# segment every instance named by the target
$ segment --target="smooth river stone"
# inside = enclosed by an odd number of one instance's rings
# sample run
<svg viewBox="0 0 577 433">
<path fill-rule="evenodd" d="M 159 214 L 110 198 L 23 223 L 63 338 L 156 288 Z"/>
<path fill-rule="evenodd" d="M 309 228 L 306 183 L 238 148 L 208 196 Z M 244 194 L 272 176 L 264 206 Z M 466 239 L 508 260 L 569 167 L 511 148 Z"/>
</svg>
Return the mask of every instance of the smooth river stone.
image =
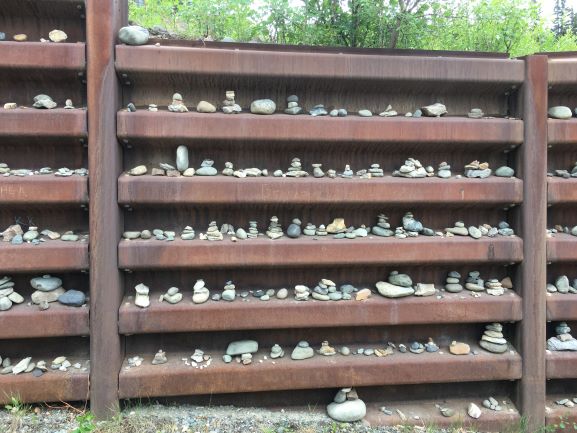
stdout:
<svg viewBox="0 0 577 433">
<path fill-rule="evenodd" d="M 9 310 L 12 306 L 12 301 L 7 297 L 4 297 L 0 298 L 0 311 L 5 311 Z"/>
<path fill-rule="evenodd" d="M 500 345 L 502 344 L 497 344 L 493 343 L 483 340 L 482 339 L 479 343 L 480 347 L 481 347 L 487 351 L 494 353 L 499 353 L 497 354 L 505 353 L 508 349 L 508 345 L 506 344 Z"/>
<path fill-rule="evenodd" d="M 187 146 L 181 145 L 182 146 L 178 146 L 176 154 L 176 165 L 177 169 L 181 172 L 183 172 L 189 168 L 189 152 Z"/>
<path fill-rule="evenodd" d="M 389 298 L 398 298 L 403 297 L 410 296 L 414 294 L 414 289 L 411 287 L 404 287 L 398 286 L 385 282 L 380 281 L 376 283 L 377 291 L 383 296 Z"/>
<path fill-rule="evenodd" d="M 307 342 L 301 340 L 291 353 L 291 359 L 296 360 L 302 360 L 314 357 L 314 349 L 309 346 Z"/>
<path fill-rule="evenodd" d="M 262 99 L 260 100 L 256 100 L 252 102 L 250 107 L 251 113 L 255 114 L 272 115 L 276 110 L 276 105 L 273 100 L 267 99 Z"/>
<path fill-rule="evenodd" d="M 363 419 L 366 414 L 366 405 L 362 400 L 359 399 L 355 400 L 351 400 L 340 403 L 330 403 L 327 407 L 327 412 L 329 416 L 336 421 L 341 422 L 355 422 Z"/>
<path fill-rule="evenodd" d="M 86 303 L 86 297 L 84 293 L 80 291 L 71 289 L 59 296 L 58 300 L 61 304 L 69 306 L 80 307 Z"/>
<path fill-rule="evenodd" d="M 412 279 L 406 274 L 395 273 L 391 273 L 388 278 L 388 282 L 391 284 L 398 286 L 405 287 L 412 287 Z"/>
<path fill-rule="evenodd" d="M 45 275 L 41 277 L 32 278 L 30 281 L 31 286 L 35 289 L 40 291 L 47 292 L 54 290 L 62 286 L 62 279 L 48 275 Z"/>
<path fill-rule="evenodd" d="M 497 168 L 495 171 L 495 176 L 500 177 L 510 177 L 514 176 L 515 172 L 512 168 L 505 166 L 504 166 Z"/>
<path fill-rule="evenodd" d="M 139 45 L 143 45 L 147 43 L 149 39 L 150 35 L 147 29 L 139 26 L 128 26 L 120 28 L 118 35 L 120 41 L 128 45 L 138 46 Z"/>
<path fill-rule="evenodd" d="M 436 293 L 436 289 L 434 284 L 431 284 L 419 283 L 416 285 L 415 296 L 419 296 L 423 297 L 430 296 L 434 295 Z"/>
<path fill-rule="evenodd" d="M 230 343 L 227 348 L 226 354 L 231 356 L 240 355 L 248 353 L 256 353 L 258 350 L 258 342 L 253 340 L 242 340 L 236 341 Z"/>
<path fill-rule="evenodd" d="M 555 107 L 551 107 L 548 111 L 549 116 L 556 119 L 562 119 L 564 120 L 572 118 L 572 112 L 570 108 L 565 106 L 553 106 Z"/>
<path fill-rule="evenodd" d="M 577 351 L 577 341 L 575 339 L 563 342 L 556 337 L 553 337 L 547 340 L 547 349 L 551 351 Z"/>
</svg>

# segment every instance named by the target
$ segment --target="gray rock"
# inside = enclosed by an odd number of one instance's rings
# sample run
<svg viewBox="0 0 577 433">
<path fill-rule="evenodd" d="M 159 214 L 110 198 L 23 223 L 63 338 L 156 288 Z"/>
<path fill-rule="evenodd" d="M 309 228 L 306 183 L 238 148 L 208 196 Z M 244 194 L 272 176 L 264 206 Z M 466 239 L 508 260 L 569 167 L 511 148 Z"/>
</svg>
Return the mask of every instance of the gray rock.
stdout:
<svg viewBox="0 0 577 433">
<path fill-rule="evenodd" d="M 366 414 L 366 405 L 362 400 L 359 399 L 355 400 L 349 400 L 342 403 L 338 403 L 334 402 L 329 404 L 327 407 L 327 412 L 329 416 L 336 421 L 341 422 L 355 422 L 363 419 Z"/>
<path fill-rule="evenodd" d="M 310 110 L 309 113 L 312 116 L 326 116 L 328 113 L 324 106 L 321 104 L 319 105 L 317 105 Z"/>
<path fill-rule="evenodd" d="M 226 354 L 232 356 L 244 354 L 249 353 L 256 353 L 258 350 L 258 342 L 253 340 L 241 340 L 239 341 L 232 342 L 227 346 Z"/>
<path fill-rule="evenodd" d="M 572 112 L 570 108 L 565 106 L 553 106 L 555 107 L 551 107 L 548 111 L 549 116 L 555 119 L 562 119 L 564 120 L 572 118 Z"/>
<path fill-rule="evenodd" d="M 0 41 L 2 41 L 6 39 L 6 34 L 4 32 L 0 32 Z"/>
<path fill-rule="evenodd" d="M 373 113 L 369 110 L 368 110 L 364 109 L 366 110 L 361 110 L 358 112 L 359 116 L 364 117 L 372 117 L 373 115 Z"/>
<path fill-rule="evenodd" d="M 411 278 L 406 274 L 401 274 L 395 271 L 394 271 L 392 272 L 391 272 L 388 278 L 388 282 L 391 284 L 398 286 L 405 287 L 412 287 L 413 282 Z"/>
<path fill-rule="evenodd" d="M 45 109 L 51 109 L 56 108 L 57 104 L 58 103 L 54 102 L 50 96 L 42 94 L 41 94 L 34 97 L 34 102 L 33 106 L 34 108 Z"/>
<path fill-rule="evenodd" d="M 482 339 L 479 343 L 480 347 L 481 347 L 487 351 L 494 353 L 499 354 L 505 353 L 508 349 L 508 345 L 506 344 L 497 344 L 493 343 L 483 340 Z"/>
<path fill-rule="evenodd" d="M 217 169 L 211 166 L 204 166 L 206 167 L 201 167 L 197 170 L 196 171 L 196 175 L 201 176 L 215 176 L 218 174 Z"/>
<path fill-rule="evenodd" d="M 468 230 L 470 236 L 475 239 L 479 239 L 482 237 L 482 233 L 481 232 L 478 228 L 474 226 L 470 226 Z"/>
<path fill-rule="evenodd" d="M 1 297 L 0 300 L 0 311 L 6 311 L 10 309 L 11 308 L 13 304 L 11 300 L 7 297 Z"/>
<path fill-rule="evenodd" d="M 222 294 L 222 298 L 223 300 L 231 302 L 235 300 L 236 294 L 235 290 L 224 290 Z"/>
<path fill-rule="evenodd" d="M 556 279 L 555 283 L 555 287 L 556 287 L 559 293 L 561 293 L 565 294 L 569 292 L 569 280 L 567 276 L 561 276 Z"/>
<path fill-rule="evenodd" d="M 378 226 L 373 226 L 371 230 L 374 235 L 385 237 L 389 237 L 394 235 L 394 233 L 392 230 L 388 229 Z"/>
<path fill-rule="evenodd" d="M 293 222 L 293 223 L 288 226 L 287 231 L 287 236 L 291 238 L 298 238 L 301 234 L 301 225 Z"/>
<path fill-rule="evenodd" d="M 447 112 L 446 106 L 440 103 L 435 103 L 435 104 L 427 106 L 421 108 L 423 114 L 428 117 L 439 117 L 448 113 Z"/>
<path fill-rule="evenodd" d="M 187 146 L 181 145 L 182 146 L 178 146 L 176 154 L 176 168 L 181 172 L 182 172 L 189 168 L 189 152 Z"/>
<path fill-rule="evenodd" d="M 502 177 L 513 177 L 515 173 L 514 169 L 511 168 L 507 166 L 502 166 L 495 170 L 495 176 Z"/>
<path fill-rule="evenodd" d="M 41 277 L 37 277 L 30 280 L 31 285 L 34 289 L 45 292 L 49 292 L 54 290 L 62 286 L 62 279 L 48 275 L 44 275 Z"/>
<path fill-rule="evenodd" d="M 547 340 L 547 349 L 551 351 L 577 351 L 577 339 L 572 339 L 568 341 L 562 341 L 556 337 L 553 337 Z"/>
<path fill-rule="evenodd" d="M 272 115 L 276 110 L 276 105 L 273 100 L 267 99 L 262 99 L 260 100 L 256 100 L 252 102 L 250 107 L 251 113 L 255 114 Z"/>
<path fill-rule="evenodd" d="M 245 230 L 241 228 L 238 228 L 236 231 L 236 237 L 239 239 L 244 240 L 248 238 L 247 234 Z"/>
<path fill-rule="evenodd" d="M 85 304 L 86 300 L 86 296 L 83 292 L 71 289 L 59 296 L 58 300 L 61 304 L 69 306 L 80 307 Z"/>
<path fill-rule="evenodd" d="M 16 234 L 11 240 L 11 244 L 14 245 L 19 245 L 23 243 L 23 236 L 20 234 Z"/>
<path fill-rule="evenodd" d="M 455 283 L 450 283 L 445 285 L 445 289 L 447 292 L 454 293 L 458 293 L 462 291 L 463 291 L 463 287 L 461 284 Z"/>
<path fill-rule="evenodd" d="M 119 40 L 125 44 L 134 46 L 143 45 L 147 43 L 150 37 L 148 30 L 140 26 L 127 26 L 121 28 L 118 33 Z"/>
<path fill-rule="evenodd" d="M 414 294 L 414 289 L 411 287 L 406 287 L 398 286 L 385 282 L 380 281 L 376 283 L 377 291 L 383 296 L 389 298 L 398 298 L 403 297 L 410 296 Z"/>
<path fill-rule="evenodd" d="M 296 360 L 302 360 L 314 357 L 314 351 L 309 345 L 307 341 L 300 341 L 291 354 L 291 359 Z"/>
</svg>

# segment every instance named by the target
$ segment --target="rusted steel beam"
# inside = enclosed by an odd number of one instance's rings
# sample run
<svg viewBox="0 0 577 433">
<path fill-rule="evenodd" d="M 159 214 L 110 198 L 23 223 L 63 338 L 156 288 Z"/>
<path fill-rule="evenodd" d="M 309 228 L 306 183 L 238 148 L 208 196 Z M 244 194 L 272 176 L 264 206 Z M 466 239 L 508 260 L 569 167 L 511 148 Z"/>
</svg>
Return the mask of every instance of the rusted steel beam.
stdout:
<svg viewBox="0 0 577 433">
<path fill-rule="evenodd" d="M 573 119 L 568 120 L 550 119 L 548 121 L 548 141 L 549 145 L 562 144 L 571 144 L 577 142 L 577 120 Z"/>
<path fill-rule="evenodd" d="M 503 145 L 521 144 L 523 140 L 523 122 L 518 120 L 498 119 L 487 119 L 483 120 L 453 117 L 443 118 L 425 118 L 415 119 L 402 117 L 390 118 L 368 118 L 349 116 L 345 119 L 328 117 L 294 116 L 279 114 L 272 116 L 261 116 L 245 113 L 232 116 L 220 113 L 208 114 L 192 112 L 175 114 L 167 111 L 151 112 L 140 110 L 134 113 L 124 111 L 118 112 L 118 138 L 129 143 L 141 140 L 153 140 L 159 144 L 164 143 L 181 144 L 182 140 L 207 141 L 223 140 L 260 142 L 268 144 L 272 141 L 299 142 L 306 141 L 340 143 L 381 143 L 385 142 L 400 143 L 418 142 L 429 143 L 452 143 L 459 145 L 474 143 L 489 143 Z"/>
<path fill-rule="evenodd" d="M 150 73 L 155 74 L 162 73 L 243 76 L 283 78 L 289 77 L 296 78 L 301 77 L 332 80 L 337 79 L 347 79 L 380 81 L 385 80 L 408 81 L 494 83 L 519 84 L 524 80 L 524 61 L 505 59 L 411 56 L 366 55 L 360 54 L 305 52 L 269 51 L 199 48 L 167 46 L 153 46 L 133 47 L 118 45 L 116 49 L 116 65 L 119 72 Z"/>
<path fill-rule="evenodd" d="M 307 239 L 279 240 L 258 239 L 243 241 L 232 244 L 227 241 L 216 242 L 204 241 L 183 241 L 179 239 L 169 242 L 146 240 L 121 241 L 119 247 L 119 268 L 135 270 L 160 269 L 187 269 L 246 266 L 278 267 L 299 266 L 317 266 L 343 264 L 354 266 L 368 265 L 409 263 L 413 265 L 430 263 L 434 264 L 486 262 L 491 263 L 511 263 L 520 262 L 523 258 L 523 239 L 516 237 L 480 239 L 423 237 L 408 239 L 386 239 L 382 240 L 373 238 L 337 240 L 332 239 L 320 240 Z"/>
<path fill-rule="evenodd" d="M 556 402 L 565 398 L 567 398 L 567 395 L 562 394 L 554 395 L 547 395 L 546 408 L 546 424 L 548 427 L 547 431 L 554 433 L 566 432 L 568 428 L 559 426 L 562 422 L 567 426 L 571 426 L 577 423 L 577 414 L 574 409 L 563 406 L 557 405 Z M 552 429 L 552 425 L 557 425 L 560 427 L 556 430 Z"/>
<path fill-rule="evenodd" d="M 394 300 L 375 295 L 365 301 L 324 302 L 320 301 L 302 302 L 290 300 L 272 300 L 268 302 L 263 302 L 257 299 L 232 303 L 214 302 L 198 305 L 192 304 L 191 293 L 185 294 L 185 298 L 181 303 L 174 305 L 158 301 L 160 293 L 151 293 L 151 305 L 145 309 L 137 307 L 126 299 L 120 309 L 119 328 L 121 334 L 216 331 L 223 331 L 233 329 L 287 329 L 296 325 L 307 328 L 312 327 L 395 325 L 447 323 L 506 322 L 522 320 L 521 299 L 514 291 L 499 297 L 485 296 L 478 298 L 464 297 L 460 294 L 448 294 L 439 300 L 433 297 L 423 298 L 414 297 Z"/>
<path fill-rule="evenodd" d="M 12 272 L 65 271 L 76 271 L 88 269 L 89 265 L 88 252 L 88 246 L 87 242 L 66 242 L 57 240 L 55 241 L 49 241 L 35 245 L 31 244 L 13 245 L 6 243 L 0 243 L 0 271 L 6 273 Z"/>
<path fill-rule="evenodd" d="M 55 71 L 57 70 L 84 71 L 86 67 L 86 56 L 85 58 L 86 46 L 84 43 L 65 43 L 51 44 L 39 42 L 17 42 L 7 41 L 2 43 L 2 55 L 0 58 L 0 69 L 21 69 L 48 70 Z"/>
<path fill-rule="evenodd" d="M 556 293 L 547 295 L 547 321 L 577 320 L 577 295 L 573 294 L 565 294 Z"/>
<path fill-rule="evenodd" d="M 548 204 L 574 203 L 577 203 L 577 181 L 572 179 L 554 178 L 547 178 L 548 192 Z"/>
<path fill-rule="evenodd" d="M 525 141 L 520 150 L 520 159 L 524 176 L 524 199 L 521 211 L 524 259 L 520 267 L 523 305 L 523 325 L 519 327 L 520 339 L 519 343 L 523 359 L 523 376 L 520 383 L 520 406 L 522 414 L 528 418 L 528 431 L 536 431 L 544 422 L 545 381 L 546 299 L 545 293 L 546 279 L 547 175 L 547 56 L 530 56 L 525 59 L 526 69 L 526 81 L 523 87 L 523 112 Z"/>
<path fill-rule="evenodd" d="M 31 374 L 11 375 L 13 374 L 0 375 L 0 404 L 4 405 L 10 402 L 10 398 L 14 396 L 24 403 L 45 402 L 82 401 L 88 399 L 89 377 L 88 373 L 70 371 L 66 372 L 54 371 L 51 370 L 39 378 L 35 377 Z M 73 363 L 77 361 L 69 360 Z"/>
<path fill-rule="evenodd" d="M 120 204 L 227 204 L 240 203 L 263 204 L 352 204 L 381 203 L 387 204 L 428 203 L 474 204 L 478 203 L 515 204 L 522 202 L 523 184 L 520 179 L 507 179 L 494 177 L 486 179 L 407 179 L 391 177 L 367 179 L 313 179 L 309 178 L 293 179 L 268 177 L 240 179 L 228 177 L 200 178 L 173 178 L 148 176 L 136 177 L 121 174 L 119 181 L 118 199 Z"/>
<path fill-rule="evenodd" d="M 121 24 L 127 21 L 127 2 L 120 0 L 87 1 L 87 42 L 88 78 L 88 112 L 90 126 L 88 155 L 90 174 L 90 232 L 95 234 L 91 247 L 90 270 L 91 303 L 90 308 L 91 335 L 90 342 L 91 367 L 91 408 L 98 418 L 106 418 L 118 412 L 118 374 L 123 356 L 121 339 L 118 333 L 118 310 L 122 298 L 123 282 L 117 267 L 117 240 L 121 230 L 121 216 L 117 203 L 117 179 L 121 169 L 121 158 L 120 149 L 116 140 L 115 109 L 120 106 L 120 95 L 114 67 L 114 47 L 117 31 Z"/>
<path fill-rule="evenodd" d="M 473 345 L 472 349 L 480 350 L 477 356 L 458 356 L 447 354 L 432 353 L 395 355 L 383 358 L 361 356 L 345 357 L 338 355 L 334 357 L 316 356 L 307 360 L 293 361 L 288 355 L 281 359 L 269 360 L 254 366 L 245 366 L 235 363 L 225 364 L 219 355 L 214 354 L 211 366 L 203 369 L 195 369 L 185 365 L 180 358 L 189 357 L 191 353 L 167 353 L 168 363 L 160 365 L 151 365 L 152 356 L 146 355 L 143 363 L 140 367 L 127 370 L 123 368 L 120 374 L 119 398 L 135 398 L 142 397 L 265 391 L 291 389 L 330 388 L 345 386 L 359 386 L 499 380 L 513 380 L 521 378 L 521 358 L 516 352 L 497 355 L 487 353 Z M 262 352 L 252 356 L 260 359 L 269 352 Z"/>
<path fill-rule="evenodd" d="M 19 339 L 41 337 L 76 336 L 89 336 L 89 309 L 86 307 L 68 307 L 57 303 L 53 303 L 48 311 L 39 313 L 37 305 L 22 304 L 0 314 L 0 339 Z"/>
<path fill-rule="evenodd" d="M 573 352 L 569 352 L 547 351 L 546 358 L 546 378 L 549 379 L 569 379 L 567 378 L 577 379 L 577 370 L 575 367 L 577 364 L 577 353 Z"/>
<path fill-rule="evenodd" d="M 51 175 L 36 175 L 32 176 L 19 177 L 13 176 L 0 178 L 0 204 L 24 204 L 29 203 L 42 204 L 83 204 L 88 202 L 88 182 L 86 177 L 73 176 L 69 177 L 58 177 Z"/>
<path fill-rule="evenodd" d="M 577 238 L 571 235 L 557 233 L 551 238 L 547 238 L 547 262 L 566 262 L 577 261 Z"/>
<path fill-rule="evenodd" d="M 571 57 L 565 58 L 549 58 L 548 65 L 548 81 L 550 86 L 554 87 L 558 85 L 568 85 L 575 86 L 575 78 L 577 75 L 577 58 L 574 52 Z"/>
<path fill-rule="evenodd" d="M 67 110 L 60 108 L 49 110 L 24 109 L 8 110 L 0 107 L 0 138 L 18 137 L 22 141 L 28 138 L 35 138 L 39 137 L 48 138 L 61 138 L 63 143 L 69 142 L 73 139 L 83 139 L 87 137 L 87 116 L 85 110 Z"/>
</svg>

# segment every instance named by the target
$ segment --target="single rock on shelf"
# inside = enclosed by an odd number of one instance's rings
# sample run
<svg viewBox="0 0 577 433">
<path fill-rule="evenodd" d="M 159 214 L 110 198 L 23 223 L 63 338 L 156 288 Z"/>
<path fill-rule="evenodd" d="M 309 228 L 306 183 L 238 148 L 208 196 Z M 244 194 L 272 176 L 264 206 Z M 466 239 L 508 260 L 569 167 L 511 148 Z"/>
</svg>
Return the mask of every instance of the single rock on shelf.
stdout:
<svg viewBox="0 0 577 433">
<path fill-rule="evenodd" d="M 327 406 L 327 413 L 329 417 L 339 422 L 353 422 L 362 420 L 366 414 L 366 405 L 358 396 L 355 390 L 351 388 L 342 388 L 336 395 L 332 403 Z"/>
<path fill-rule="evenodd" d="M 127 26 L 120 29 L 118 35 L 120 41 L 128 45 L 138 46 L 139 45 L 144 45 L 149 41 L 150 35 L 148 30 L 140 26 Z"/>
<path fill-rule="evenodd" d="M 4 109 L 7 110 L 11 110 L 19 108 L 17 107 L 19 106 L 15 103 L 9 102 L 4 104 Z"/>
<path fill-rule="evenodd" d="M 67 291 L 63 294 L 58 297 L 58 302 L 62 304 L 67 306 L 80 307 L 86 303 L 86 297 L 83 292 L 76 290 L 72 289 Z"/>
<path fill-rule="evenodd" d="M 276 106 L 275 102 L 269 99 L 259 99 L 261 100 L 256 100 L 252 102 L 250 107 L 251 113 L 255 114 L 270 115 L 274 114 L 276 110 Z"/>
<path fill-rule="evenodd" d="M 431 296 L 435 295 L 436 291 L 435 285 L 433 284 L 417 283 L 414 294 L 416 296 L 424 297 Z"/>
<path fill-rule="evenodd" d="M 233 91 L 226 91 L 225 96 L 225 100 L 223 101 L 223 105 L 222 109 L 223 113 L 228 114 L 234 114 L 242 112 L 242 108 L 235 102 L 235 92 Z"/>
<path fill-rule="evenodd" d="M 468 117 L 471 118 L 476 119 L 480 119 L 484 117 L 484 112 L 479 108 L 474 108 L 468 113 Z"/>
<path fill-rule="evenodd" d="M 141 283 L 136 286 L 135 287 L 136 294 L 135 299 L 135 305 L 142 308 L 146 308 L 150 305 L 149 292 L 149 288 L 145 285 Z"/>
<path fill-rule="evenodd" d="M 184 145 L 180 145 L 177 149 L 176 154 L 176 167 L 178 171 L 183 172 L 189 168 L 189 154 L 188 147 Z"/>
<path fill-rule="evenodd" d="M 360 117 L 372 117 L 373 115 L 373 113 L 371 111 L 366 109 L 363 109 L 359 111 L 358 114 Z"/>
<path fill-rule="evenodd" d="M 500 177 L 505 177 L 509 178 L 514 176 L 515 172 L 514 169 L 511 168 L 507 166 L 503 166 L 498 168 L 495 170 L 495 176 Z"/>
<path fill-rule="evenodd" d="M 216 112 L 216 107 L 212 104 L 206 101 L 200 101 L 197 106 L 197 112 L 202 113 L 212 113 Z"/>
<path fill-rule="evenodd" d="M 167 363 L 168 360 L 167 359 L 165 352 L 161 350 L 159 350 L 155 355 L 153 361 L 152 359 L 152 364 L 154 365 L 158 365 Z"/>
<path fill-rule="evenodd" d="M 13 39 L 18 42 L 23 42 L 27 41 L 28 37 L 26 34 L 17 34 L 13 36 Z"/>
<path fill-rule="evenodd" d="M 242 340 L 238 341 L 230 342 L 226 350 L 226 354 L 230 356 L 242 355 L 243 354 L 250 353 L 252 354 L 258 352 L 259 345 L 257 341 L 253 340 Z"/>
<path fill-rule="evenodd" d="M 566 322 L 560 322 L 555 329 L 557 335 L 548 339 L 547 342 L 547 349 L 551 351 L 577 351 L 577 340 L 570 335 L 571 329 Z"/>
<path fill-rule="evenodd" d="M 572 112 L 570 108 L 565 106 L 556 106 L 549 108 L 548 113 L 551 118 L 564 120 L 573 118 L 572 117 Z"/>
<path fill-rule="evenodd" d="M 288 227 L 287 230 L 287 236 L 291 238 L 296 238 L 300 237 L 301 233 L 301 220 L 297 218 L 296 217 Z"/>
<path fill-rule="evenodd" d="M 188 108 L 184 105 L 182 95 L 178 93 L 174 93 L 172 99 L 172 103 L 168 106 L 168 110 L 171 112 L 189 112 Z"/>
<path fill-rule="evenodd" d="M 397 111 L 393 110 L 391 105 L 388 105 L 385 111 L 381 112 L 379 115 L 379 116 L 384 117 L 394 117 L 398 115 Z"/>
<path fill-rule="evenodd" d="M 147 167 L 144 165 L 140 165 L 136 167 L 135 167 L 128 171 L 128 174 L 132 176 L 139 176 L 143 175 L 147 173 Z"/>
<path fill-rule="evenodd" d="M 435 104 L 427 106 L 425 106 L 421 108 L 422 114 L 428 117 L 439 117 L 444 115 L 447 114 L 447 110 L 445 105 L 440 103 L 435 103 Z"/>
<path fill-rule="evenodd" d="M 39 109 L 52 109 L 56 108 L 57 104 L 58 103 L 54 102 L 50 96 L 43 94 L 42 94 L 35 96 L 34 99 L 33 107 Z"/>
<path fill-rule="evenodd" d="M 49 39 L 53 42 L 58 43 L 63 42 L 67 40 L 67 34 L 63 31 L 55 29 L 56 30 L 52 30 L 49 34 Z"/>
<path fill-rule="evenodd" d="M 468 344 L 460 342 L 453 341 L 449 347 L 449 350 L 451 354 L 458 355 L 468 355 L 470 352 L 470 347 Z"/>
<path fill-rule="evenodd" d="M 472 418 L 476 419 L 480 418 L 480 417 L 482 413 L 480 408 L 475 404 L 474 403 L 470 403 L 467 410 L 468 415 Z"/>
<path fill-rule="evenodd" d="M 480 347 L 489 352 L 499 354 L 505 353 L 508 349 L 508 344 L 502 333 L 502 325 L 498 323 L 491 323 L 493 324 L 486 325 L 484 333 L 481 338 L 481 340 L 479 343 Z"/>
</svg>

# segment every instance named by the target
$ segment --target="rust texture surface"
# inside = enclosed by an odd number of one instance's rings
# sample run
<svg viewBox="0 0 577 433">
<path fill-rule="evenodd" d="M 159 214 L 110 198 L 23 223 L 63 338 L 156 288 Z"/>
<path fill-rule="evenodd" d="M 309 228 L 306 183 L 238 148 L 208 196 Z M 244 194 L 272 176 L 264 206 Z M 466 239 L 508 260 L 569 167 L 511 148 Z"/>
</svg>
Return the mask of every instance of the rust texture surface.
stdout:
<svg viewBox="0 0 577 433">
<path fill-rule="evenodd" d="M 199 305 L 192 304 L 190 292 L 181 303 L 174 305 L 164 302 L 159 302 L 160 293 L 151 293 L 151 306 L 143 310 L 127 300 L 120 308 L 119 329 L 121 334 L 179 332 L 220 331 L 232 329 L 281 329 L 295 326 L 304 327 L 357 326 L 382 325 L 409 325 L 413 324 L 518 321 L 522 319 L 521 297 L 510 291 L 507 295 L 499 297 L 485 296 L 477 298 L 460 294 L 446 294 L 442 300 L 432 297 L 423 298 L 413 297 L 402 299 L 386 299 L 375 293 L 370 299 L 363 301 L 326 302 L 320 301 L 301 302 L 292 300 L 273 300 L 266 302 L 254 299 L 243 302 L 211 302 Z"/>
<path fill-rule="evenodd" d="M 57 372 L 51 371 L 39 378 L 32 376 L 32 374 L 15 375 L 9 374 L 0 376 L 0 404 L 4 405 L 10 402 L 10 396 L 18 396 L 19 400 L 25 402 L 57 402 L 70 401 L 70 402 L 87 400 L 89 384 L 89 377 L 88 373 L 78 372 Z"/>
<path fill-rule="evenodd" d="M 87 119 L 86 112 L 82 110 L 67 110 L 60 108 L 49 110 L 26 109 L 6 110 L 0 107 L 0 138 L 7 137 L 19 137 L 19 139 L 34 138 L 39 136 L 47 138 L 78 139 L 87 137 Z"/>
<path fill-rule="evenodd" d="M 548 82 L 554 88 L 558 85 L 575 85 L 575 78 L 577 74 L 577 59 L 574 52 L 571 57 L 565 58 L 550 58 L 548 62 Z"/>
<path fill-rule="evenodd" d="M 571 144 L 577 142 L 577 119 L 564 120 L 554 119 L 549 119 L 547 123 L 548 125 L 548 141 L 549 145 L 562 144 Z"/>
<path fill-rule="evenodd" d="M 547 320 L 551 321 L 572 320 L 577 320 L 577 296 L 573 294 L 565 294 L 556 293 L 547 295 Z"/>
<path fill-rule="evenodd" d="M 37 305 L 23 304 L 4 312 L 0 316 L 0 339 L 10 339 L 44 337 L 73 336 L 89 336 L 89 311 L 87 307 L 68 307 L 54 302 L 47 311 L 40 311 Z"/>
<path fill-rule="evenodd" d="M 2 46 L 2 56 L 0 56 L 0 69 L 5 68 L 10 68 L 42 70 L 43 69 L 52 71 L 57 70 L 61 70 L 84 71 L 86 66 L 86 57 L 85 59 L 86 45 L 83 43 L 63 43 L 53 44 L 38 42 L 21 42 L 3 41 Z"/>
<path fill-rule="evenodd" d="M 55 241 L 49 241 L 35 245 L 31 244 L 13 245 L 5 243 L 0 243 L 0 269 L 3 273 L 16 272 L 61 271 L 78 271 L 88 269 L 89 265 L 88 254 L 88 246 L 86 242 L 66 242 L 57 240 Z"/>
<path fill-rule="evenodd" d="M 178 239 L 171 242 L 144 240 L 121 241 L 119 247 L 119 265 L 121 269 L 142 270 L 158 268 L 182 268 L 256 266 L 269 267 L 304 266 L 308 267 L 337 264 L 357 265 L 411 263 L 432 263 L 439 264 L 476 262 L 480 261 L 509 263 L 518 262 L 523 259 L 523 242 L 519 237 L 512 237 L 475 240 L 471 238 L 429 238 L 387 239 L 381 240 L 374 237 L 348 240 L 315 240 L 311 239 L 279 240 L 275 241 L 258 239 L 243 241 L 232 244 L 228 241 L 215 242 L 205 241 L 183 241 Z"/>
<path fill-rule="evenodd" d="M 121 217 L 117 203 L 117 179 L 120 172 L 120 149 L 116 141 L 115 120 L 115 110 L 119 104 L 119 90 L 114 69 L 114 43 L 118 29 L 127 19 L 127 2 L 119 0 L 100 0 L 87 2 L 88 76 L 98 77 L 88 81 L 88 113 L 90 125 L 88 158 L 90 174 L 90 232 L 96 234 L 91 245 L 90 268 L 91 301 L 90 305 L 91 336 L 90 341 L 91 371 L 91 387 L 90 391 L 91 409 L 98 418 L 109 417 L 118 411 L 118 373 L 123 355 L 122 343 L 118 334 L 118 310 L 122 296 L 122 280 L 117 267 L 117 241 L 121 228 Z"/>
<path fill-rule="evenodd" d="M 120 45 L 116 47 L 116 67 L 121 72 L 199 74 L 208 75 L 257 76 L 282 78 L 287 77 L 300 77 L 324 79 L 348 79 L 383 80 L 463 82 L 490 82 L 515 84 L 524 81 L 524 62 L 517 60 L 490 58 L 462 58 L 415 56 L 380 56 L 356 54 L 291 52 L 199 48 L 164 46 L 131 47 Z"/>
<path fill-rule="evenodd" d="M 547 179 L 548 191 L 548 204 L 577 203 L 577 181 L 573 179 L 568 179 L 551 177 Z"/>
<path fill-rule="evenodd" d="M 351 116 L 344 119 L 327 117 L 295 116 L 280 114 L 273 116 L 259 116 L 243 113 L 232 116 L 220 113 L 208 115 L 194 112 L 174 114 L 167 111 L 151 112 L 140 110 L 134 113 L 124 111 L 118 112 L 118 137 L 129 142 L 145 139 L 157 139 L 164 142 L 177 143 L 182 140 L 221 140 L 263 142 L 279 141 L 350 142 L 387 142 L 402 143 L 413 142 L 465 144 L 474 143 L 519 144 L 523 142 L 523 122 L 518 120 L 498 119 L 480 120 L 454 117 L 413 119 L 404 117 L 390 118 L 367 118 Z"/>
<path fill-rule="evenodd" d="M 577 353 L 573 352 L 555 352 L 547 351 L 546 358 L 546 375 L 547 379 L 568 379 L 570 378 L 577 379 L 577 369 L 574 367 L 577 363 Z"/>
<path fill-rule="evenodd" d="M 388 204 L 431 203 L 476 204 L 480 202 L 512 204 L 522 202 L 523 184 L 519 179 L 490 178 L 485 180 L 473 179 L 441 179 L 437 178 L 419 179 L 407 179 L 390 177 L 366 180 L 332 179 L 316 179 L 308 178 L 294 179 L 266 177 L 240 179 L 229 177 L 201 178 L 173 178 L 148 176 L 136 177 L 121 175 L 119 179 L 118 201 L 122 204 L 158 204 L 197 203 L 223 205 L 237 203 L 247 203 L 264 204 L 270 203 L 313 204 L 354 204 L 379 203 Z"/>
<path fill-rule="evenodd" d="M 577 237 L 567 234 L 558 234 L 553 237 L 547 239 L 547 262 L 562 262 L 577 261 Z"/>
<path fill-rule="evenodd" d="M 235 362 L 226 365 L 218 356 L 214 356 L 211 366 L 202 370 L 185 366 L 181 358 L 191 355 L 186 353 L 168 354 L 169 363 L 154 366 L 150 364 L 151 357 L 147 356 L 141 367 L 127 371 L 123 368 L 120 374 L 120 398 L 198 394 L 245 392 L 288 389 L 331 388 L 343 386 L 358 386 L 471 381 L 517 379 L 521 378 L 521 357 L 517 354 L 492 355 L 479 349 L 481 354 L 474 356 L 460 356 L 424 353 L 420 355 L 406 354 L 381 358 L 358 356 L 344 357 L 340 356 L 330 357 L 316 356 L 307 360 L 293 361 L 287 357 L 275 360 L 275 364 L 270 360 L 258 365 L 244 366 Z M 261 353 L 252 356 L 260 360 L 265 353 Z"/>
<path fill-rule="evenodd" d="M 52 175 L 34 175 L 36 176 L 18 177 L 13 176 L 0 178 L 0 203 L 5 204 L 47 203 L 52 204 L 83 204 L 88 202 L 88 182 L 87 177 L 80 177 L 76 176 L 66 177 L 56 177 Z"/>
</svg>

